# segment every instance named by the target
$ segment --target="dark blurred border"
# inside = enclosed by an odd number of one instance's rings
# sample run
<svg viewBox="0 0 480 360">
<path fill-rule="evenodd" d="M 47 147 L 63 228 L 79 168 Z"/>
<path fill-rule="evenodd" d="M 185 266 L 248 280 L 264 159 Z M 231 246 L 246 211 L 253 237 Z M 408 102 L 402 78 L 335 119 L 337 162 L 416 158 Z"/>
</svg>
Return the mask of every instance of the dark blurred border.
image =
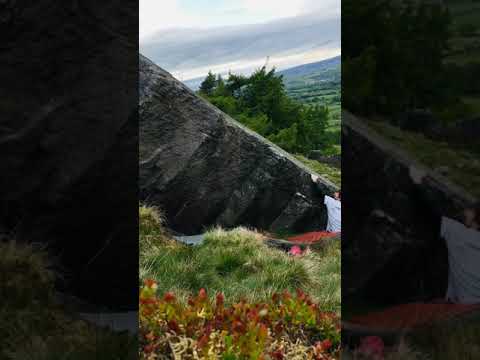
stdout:
<svg viewBox="0 0 480 360">
<path fill-rule="evenodd" d="M 480 196 L 480 89 L 477 80 L 480 68 L 480 3 L 476 1 L 359 1 L 343 0 L 342 5 L 342 173 L 343 212 L 342 229 L 342 319 L 344 323 L 343 336 L 345 345 L 355 349 L 369 336 L 379 336 L 385 344 L 396 346 L 402 338 L 409 348 L 436 359 L 445 359 L 455 353 L 456 358 L 470 358 L 478 350 L 472 344 L 480 334 L 479 316 L 456 317 L 455 326 L 442 321 L 428 322 L 429 332 L 414 314 L 401 315 L 407 304 L 417 304 L 420 312 L 431 311 L 436 320 L 457 307 L 443 308 L 434 304 L 445 302 L 449 273 L 449 250 L 439 232 L 443 216 L 464 224 L 464 210 L 475 206 Z M 394 318 L 403 316 L 407 320 L 402 324 Z M 445 333 L 458 334 L 445 341 Z"/>
</svg>

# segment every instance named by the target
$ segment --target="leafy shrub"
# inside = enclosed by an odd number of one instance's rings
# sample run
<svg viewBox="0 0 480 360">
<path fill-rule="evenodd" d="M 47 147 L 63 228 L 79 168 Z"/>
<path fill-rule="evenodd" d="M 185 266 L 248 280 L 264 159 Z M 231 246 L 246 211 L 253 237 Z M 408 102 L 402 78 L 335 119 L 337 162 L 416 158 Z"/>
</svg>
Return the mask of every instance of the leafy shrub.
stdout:
<svg viewBox="0 0 480 360">
<path fill-rule="evenodd" d="M 218 293 L 215 300 L 211 300 L 204 289 L 200 290 L 197 296 L 191 297 L 186 305 L 179 301 L 173 293 L 167 292 L 161 297 L 157 296 L 157 284 L 152 280 L 146 280 L 140 292 L 140 308 L 139 312 L 140 326 L 140 358 L 145 359 L 155 359 L 162 355 L 162 359 L 222 359 L 226 360 L 255 359 L 339 359 L 340 327 L 339 319 L 335 313 L 322 312 L 304 292 L 298 290 L 295 297 L 287 292 L 273 295 L 271 301 L 263 303 L 249 303 L 244 300 L 226 307 L 223 294 Z"/>
</svg>

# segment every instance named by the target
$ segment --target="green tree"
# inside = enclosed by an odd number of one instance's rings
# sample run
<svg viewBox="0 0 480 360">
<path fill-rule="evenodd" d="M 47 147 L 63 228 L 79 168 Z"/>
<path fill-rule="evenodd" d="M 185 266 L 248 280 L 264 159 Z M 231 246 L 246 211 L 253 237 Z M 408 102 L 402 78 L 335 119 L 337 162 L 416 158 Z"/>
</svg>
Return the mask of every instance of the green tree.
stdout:
<svg viewBox="0 0 480 360">
<path fill-rule="evenodd" d="M 246 126 L 275 143 L 287 151 L 294 152 L 306 153 L 321 146 L 326 142 L 325 133 L 329 115 L 327 106 L 307 106 L 297 102 L 288 97 L 285 89 L 282 76 L 278 76 L 273 68 L 268 71 L 264 66 L 249 76 L 230 74 L 226 80 L 219 76 L 210 73 L 202 84 L 199 92 L 213 104 Z"/>
<path fill-rule="evenodd" d="M 343 106 L 358 113 L 375 113 L 390 114 L 413 109 L 428 107 L 445 100 L 442 95 L 447 84 L 442 85 L 442 78 L 444 70 L 443 56 L 448 47 L 450 15 L 444 6 L 439 4 L 405 1 L 400 3 L 381 0 L 358 0 L 342 3 L 342 20 L 349 25 L 342 34 L 342 78 L 342 84 L 344 97 Z"/>
<path fill-rule="evenodd" d="M 326 128 L 328 124 L 329 112 L 326 106 L 315 105 L 317 106 L 306 107 L 303 112 L 305 128 L 305 132 L 307 139 L 304 141 L 309 147 L 303 151 L 308 151 L 322 148 L 325 144 L 325 134 Z"/>
<path fill-rule="evenodd" d="M 217 81 L 215 76 L 210 70 L 208 74 L 201 84 L 199 89 L 200 93 L 201 93 L 207 96 L 211 96 L 217 84 Z"/>
<path fill-rule="evenodd" d="M 295 153 L 299 152 L 299 144 L 298 139 L 299 133 L 298 128 L 298 124 L 294 123 L 291 127 L 281 130 L 277 133 L 269 136 L 268 139 L 285 150 L 291 153 Z"/>
</svg>

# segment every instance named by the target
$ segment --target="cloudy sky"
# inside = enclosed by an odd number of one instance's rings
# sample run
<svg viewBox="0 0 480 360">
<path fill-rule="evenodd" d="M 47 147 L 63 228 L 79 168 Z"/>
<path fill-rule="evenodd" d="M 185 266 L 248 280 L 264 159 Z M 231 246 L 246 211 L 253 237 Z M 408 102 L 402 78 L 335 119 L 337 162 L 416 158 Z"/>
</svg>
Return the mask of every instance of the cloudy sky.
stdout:
<svg viewBox="0 0 480 360">
<path fill-rule="evenodd" d="M 264 64 L 268 55 L 270 65 L 280 69 L 329 58 L 340 54 L 340 0 L 140 0 L 140 49 L 143 54 L 182 80 L 202 76 L 210 70 L 221 73 L 230 71 L 247 73 Z"/>
</svg>

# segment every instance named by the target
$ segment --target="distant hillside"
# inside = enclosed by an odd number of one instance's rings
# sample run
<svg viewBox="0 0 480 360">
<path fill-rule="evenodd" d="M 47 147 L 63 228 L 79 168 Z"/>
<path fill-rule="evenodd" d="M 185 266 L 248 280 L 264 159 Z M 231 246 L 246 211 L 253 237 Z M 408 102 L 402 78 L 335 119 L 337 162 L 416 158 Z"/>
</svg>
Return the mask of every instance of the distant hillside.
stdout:
<svg viewBox="0 0 480 360">
<path fill-rule="evenodd" d="M 277 73 L 283 75 L 287 87 L 308 83 L 312 83 L 330 81 L 340 82 L 340 71 L 341 57 L 337 56 L 329 59 L 313 63 L 305 64 L 286 69 Z M 183 83 L 193 90 L 196 91 L 206 76 L 195 78 L 183 81 Z M 223 76 L 227 76 L 227 74 L 222 74 Z"/>
<path fill-rule="evenodd" d="M 300 77 L 306 77 L 310 78 L 313 76 L 320 75 L 318 78 L 320 80 L 331 80 L 330 74 L 335 74 L 336 71 L 332 72 L 332 70 L 338 70 L 339 73 L 341 61 L 341 57 L 337 56 L 329 59 L 313 63 L 306 64 L 280 71 L 279 70 L 279 74 L 283 75 L 286 81 L 293 80 Z M 327 77 L 322 77 L 321 75 L 326 75 L 329 74 Z"/>
<path fill-rule="evenodd" d="M 313 63 L 302 65 L 292 68 L 280 71 L 279 74 L 283 75 L 287 93 L 292 98 L 305 104 L 315 105 L 317 104 L 329 106 L 330 116 L 330 131 L 333 131 L 332 136 L 339 139 L 340 129 L 341 80 L 341 57 L 338 56 L 333 58 Z"/>
</svg>

